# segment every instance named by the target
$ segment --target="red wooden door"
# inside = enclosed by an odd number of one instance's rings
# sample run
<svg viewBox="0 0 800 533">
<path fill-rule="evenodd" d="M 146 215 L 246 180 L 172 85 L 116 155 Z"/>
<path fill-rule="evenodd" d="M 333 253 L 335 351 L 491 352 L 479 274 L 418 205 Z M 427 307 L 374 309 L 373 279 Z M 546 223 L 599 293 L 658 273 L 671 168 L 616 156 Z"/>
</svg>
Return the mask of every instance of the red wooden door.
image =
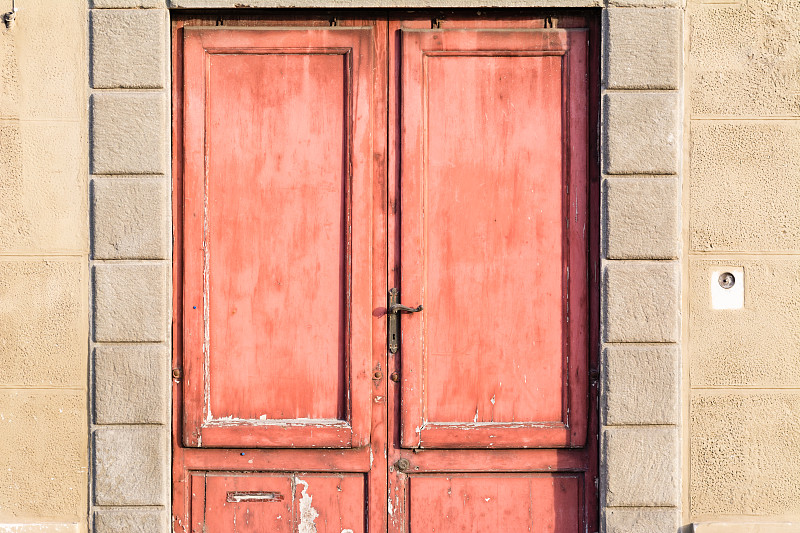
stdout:
<svg viewBox="0 0 800 533">
<path fill-rule="evenodd" d="M 184 314 L 185 385 L 184 442 L 187 446 L 238 447 L 357 447 L 368 443 L 370 416 L 371 279 L 372 83 L 373 62 L 371 29 L 262 30 L 186 29 L 184 42 L 186 179 L 184 193 Z"/>
<path fill-rule="evenodd" d="M 414 448 L 513 448 L 583 446 L 586 435 L 588 297 L 587 286 L 587 127 L 586 32 L 581 30 L 411 30 L 402 32 L 401 177 L 400 271 L 403 298 L 423 304 L 425 312 L 402 319 L 402 445 Z"/>
<path fill-rule="evenodd" d="M 176 358 L 183 375 L 176 381 L 173 444 L 174 530 L 184 532 L 361 532 L 386 530 L 386 462 L 375 462 L 386 450 L 385 319 L 374 310 L 386 306 L 386 21 L 343 19 L 333 28 L 329 18 L 263 18 L 252 28 L 252 19 L 194 20 L 188 16 L 175 25 L 175 73 L 176 191 L 181 253 L 176 254 L 176 308 L 181 310 L 176 328 Z"/>
<path fill-rule="evenodd" d="M 391 284 L 399 288 L 403 304 L 424 310 L 400 317 L 401 350 L 388 361 L 398 371 L 398 381 L 390 384 L 390 413 L 395 445 L 390 450 L 390 532 L 486 531 L 591 532 L 595 523 L 594 439 L 589 440 L 590 290 L 589 36 L 585 21 L 561 19 L 562 29 L 551 28 L 548 19 L 473 19 L 452 17 L 434 21 L 419 19 L 390 23 L 390 57 L 401 58 L 392 72 L 393 163 L 390 175 L 400 215 L 392 219 Z"/>
<path fill-rule="evenodd" d="M 225 20 L 214 28 L 188 17 L 175 25 L 176 166 L 181 254 L 176 254 L 177 366 L 183 370 L 175 385 L 174 522 L 176 531 L 396 532 L 487 531 L 579 532 L 595 528 L 595 445 L 589 377 L 591 254 L 589 132 L 592 122 L 587 21 L 581 17 L 550 18 L 451 15 L 441 20 L 423 16 L 352 19 L 326 17 Z M 388 310 L 387 292 L 397 287 L 402 303 L 423 310 L 395 316 Z"/>
</svg>

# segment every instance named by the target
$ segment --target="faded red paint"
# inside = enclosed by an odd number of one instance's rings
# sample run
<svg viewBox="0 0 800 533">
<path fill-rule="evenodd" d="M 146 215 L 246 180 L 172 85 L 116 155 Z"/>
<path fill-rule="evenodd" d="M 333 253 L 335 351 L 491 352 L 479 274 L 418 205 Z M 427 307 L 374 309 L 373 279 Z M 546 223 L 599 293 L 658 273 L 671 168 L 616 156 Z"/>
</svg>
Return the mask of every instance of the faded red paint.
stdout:
<svg viewBox="0 0 800 533">
<path fill-rule="evenodd" d="M 586 32 L 582 30 L 538 31 L 410 31 L 402 34 L 401 257 L 402 299 L 425 305 L 426 312 L 402 318 L 402 444 L 408 447 L 545 447 L 582 445 L 586 431 L 586 374 L 588 351 L 587 209 Z"/>
<path fill-rule="evenodd" d="M 430 15 L 406 15 L 375 20 L 330 17 L 238 16 L 213 29 L 216 19 L 178 16 L 174 31 L 176 281 L 175 366 L 184 370 L 174 387 L 174 417 L 173 518 L 175 532 L 334 532 L 509 531 L 579 532 L 596 530 L 596 441 L 585 436 L 596 432 L 595 393 L 587 373 L 596 362 L 590 347 L 590 302 L 595 310 L 596 250 L 586 235 L 597 230 L 588 191 L 596 195 L 589 158 L 595 96 L 587 44 L 591 37 L 583 17 L 561 17 L 552 31 L 545 19 L 521 15 L 498 17 L 450 15 L 432 23 Z M 424 304 L 424 312 L 401 317 L 402 345 L 397 355 L 386 351 L 386 293 L 399 286 L 404 305 Z M 400 381 L 386 379 L 395 370 Z"/>
<path fill-rule="evenodd" d="M 581 476 L 572 474 L 502 474 L 498 475 L 463 475 L 413 476 L 409 482 L 409 530 L 415 533 L 456 532 L 472 533 L 501 532 L 572 533 L 582 531 Z"/>
<path fill-rule="evenodd" d="M 370 415 L 371 278 L 372 86 L 373 60 L 370 29 L 257 31 L 218 29 L 186 29 L 184 48 L 185 97 L 184 336 L 186 392 L 184 443 L 191 446 L 310 447 L 351 447 L 368 442 Z"/>
<path fill-rule="evenodd" d="M 192 522 L 204 523 L 206 531 L 246 533 L 280 532 L 321 533 L 364 532 L 365 512 L 364 476 L 356 474 L 312 474 L 294 472 L 278 474 L 247 474 L 229 475 L 209 474 L 192 477 L 193 486 L 203 484 L 204 504 L 192 514 L 201 515 Z M 258 498 L 259 492 L 280 495 L 269 499 Z M 239 498 L 230 498 L 231 493 L 240 494 Z"/>
</svg>

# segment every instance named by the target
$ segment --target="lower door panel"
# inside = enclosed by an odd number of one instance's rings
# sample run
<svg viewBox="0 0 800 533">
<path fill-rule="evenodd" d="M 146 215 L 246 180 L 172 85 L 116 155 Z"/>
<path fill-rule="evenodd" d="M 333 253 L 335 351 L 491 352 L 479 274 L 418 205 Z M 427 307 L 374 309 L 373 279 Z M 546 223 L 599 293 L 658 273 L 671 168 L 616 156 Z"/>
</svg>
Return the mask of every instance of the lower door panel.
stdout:
<svg viewBox="0 0 800 533">
<path fill-rule="evenodd" d="M 192 476 L 192 522 L 194 531 L 241 533 L 259 533 L 270 532 L 281 533 L 306 532 L 329 533 L 365 533 L 365 478 L 364 474 L 283 472 L 277 473 L 241 473 L 199 473 Z"/>
<path fill-rule="evenodd" d="M 519 474 L 455 474 L 413 475 L 408 478 L 408 510 L 410 531 L 414 533 L 428 533 L 453 531 L 480 533 L 491 531 L 556 533 L 579 532 L 583 521 L 582 497 L 583 489 L 583 474 L 551 474 L 523 473 Z"/>
</svg>

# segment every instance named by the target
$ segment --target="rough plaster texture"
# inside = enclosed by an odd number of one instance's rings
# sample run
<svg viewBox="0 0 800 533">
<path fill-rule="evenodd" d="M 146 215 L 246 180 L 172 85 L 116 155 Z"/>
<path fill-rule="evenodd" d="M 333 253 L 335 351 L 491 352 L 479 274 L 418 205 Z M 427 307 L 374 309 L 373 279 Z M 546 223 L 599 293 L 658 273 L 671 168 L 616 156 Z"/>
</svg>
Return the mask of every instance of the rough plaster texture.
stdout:
<svg viewBox="0 0 800 533">
<path fill-rule="evenodd" d="M 19 121 L 0 123 L 0 156 L 2 160 L 0 167 L 0 182 L 4 185 L 0 190 L 0 230 L 0 244 L 6 250 L 16 245 L 24 248 L 30 241 L 31 225 L 30 217 L 23 207 L 24 196 L 23 191 L 22 133 Z"/>
<path fill-rule="evenodd" d="M 0 66 L 5 67 L 0 75 L 0 116 L 18 118 L 24 120 L 66 121 L 80 122 L 84 116 L 84 103 L 86 69 L 85 50 L 86 9 L 84 0 L 25 0 L 24 6 L 18 1 L 17 6 L 22 8 L 14 27 L 10 32 L 0 27 Z M 74 147 L 81 153 L 82 147 Z M 11 8 L 9 3 L 2 7 Z"/>
<path fill-rule="evenodd" d="M 696 391 L 692 395 L 690 409 L 690 458 L 692 475 L 690 481 L 690 505 L 692 515 L 700 519 L 716 515 L 797 515 L 800 510 L 800 391 Z"/>
<path fill-rule="evenodd" d="M 82 57 L 83 43 L 83 10 L 74 8 L 77 1 L 55 3 L 33 0 L 25 8 L 26 14 L 11 31 L 0 31 L 0 159 L 0 252 L 30 254 L 45 251 L 49 253 L 68 251 L 72 253 L 84 251 L 88 228 L 85 219 L 85 172 L 82 156 L 86 140 L 81 123 L 83 104 L 82 74 L 86 71 Z"/>
<path fill-rule="evenodd" d="M 84 0 L 19 0 L 16 22 L 10 30 L 0 24 L 0 387 L 0 531 L 17 532 L 76 533 L 86 529 L 88 443 L 86 393 L 88 314 L 87 122 L 85 81 L 87 76 L 86 46 L 87 14 Z M 6 2 L 0 12 L 9 11 L 12 2 Z"/>
<path fill-rule="evenodd" d="M 758 259 L 694 260 L 690 263 L 690 326 L 689 348 L 692 354 L 691 363 L 692 383 L 694 387 L 800 387 L 800 302 L 800 258 L 765 258 Z M 744 268 L 745 306 L 738 310 L 715 310 L 711 308 L 710 297 L 711 272 L 722 266 L 739 266 Z"/>
<path fill-rule="evenodd" d="M 151 533 L 165 531 L 167 527 L 167 514 L 164 510 L 156 509 L 121 509 L 103 509 L 94 512 L 94 533 Z"/>
<path fill-rule="evenodd" d="M 86 378 L 86 319 L 87 307 L 84 290 L 80 285 L 86 280 L 84 263 L 75 259 L 53 258 L 49 259 L 7 260 L 0 259 L 0 369 L 0 385 L 20 387 L 84 387 Z"/>
<path fill-rule="evenodd" d="M 625 425 L 667 424 L 678 425 L 680 418 L 679 408 L 680 402 L 680 371 L 678 346 L 666 344 L 641 346 L 627 345 L 608 346 L 604 349 L 601 366 L 603 375 L 601 409 L 601 422 L 605 425 Z"/>
<path fill-rule="evenodd" d="M 643 7 L 656 8 L 679 7 L 683 6 L 683 0 L 607 0 L 606 4 L 610 7 Z"/>
<path fill-rule="evenodd" d="M 682 9 L 666 9 L 632 8 L 606 10 L 606 41 L 604 68 L 605 82 L 608 89 L 677 89 L 680 81 L 681 67 L 681 41 Z"/>
<path fill-rule="evenodd" d="M 85 392 L 78 390 L 48 390 L 2 389 L 0 393 L 0 491 L 0 523 L 12 523 L 32 518 L 78 522 L 84 520 L 87 477 L 85 466 L 87 427 L 85 413 Z"/>
<path fill-rule="evenodd" d="M 680 522 L 680 513 L 677 509 L 665 508 L 643 508 L 608 508 L 604 509 L 605 527 L 605 533 L 650 533 L 657 532 L 674 533 L 677 529 Z"/>
<path fill-rule="evenodd" d="M 792 193 L 800 173 L 800 123 L 792 121 L 755 122 L 751 121 L 722 122 L 718 121 L 694 121 L 692 125 L 690 166 L 691 246 L 696 251 L 800 251 L 800 195 Z"/>
<path fill-rule="evenodd" d="M 694 74 L 690 89 L 691 110 L 694 115 L 773 116 L 800 115 L 800 70 L 796 67 L 800 61 L 800 41 L 796 38 L 800 16 L 800 3 L 786 0 L 746 0 L 719 5 L 702 5 L 696 0 L 689 0 L 690 43 L 689 65 Z"/>
<path fill-rule="evenodd" d="M 680 337 L 680 264 L 675 261 L 606 261 L 603 268 L 603 306 L 601 320 L 604 325 L 604 338 L 606 342 L 677 342 Z"/>
<path fill-rule="evenodd" d="M 81 524 L 77 523 L 27 523 L 23 524 L 4 524 L 0 525 L 0 533 L 77 533 L 81 532 Z"/>
<path fill-rule="evenodd" d="M 691 390 L 688 494 L 690 518 L 697 533 L 752 533 L 800 531 L 800 499 L 798 495 L 798 390 L 800 376 L 797 308 L 800 303 L 800 200 L 795 192 L 800 174 L 800 130 L 796 119 L 800 113 L 800 40 L 800 3 L 780 0 L 743 0 L 732 2 L 689 0 L 687 5 L 688 53 L 687 87 L 690 118 L 688 204 L 689 271 L 688 358 Z M 710 308 L 710 271 L 721 266 L 744 267 L 744 308 L 717 312 Z"/>
<path fill-rule="evenodd" d="M 672 506 L 677 507 L 680 503 L 680 470 L 678 429 L 674 427 L 644 426 L 614 427 L 604 429 L 602 437 L 601 461 L 605 468 L 605 487 L 601 503 L 610 507 L 653 506 Z"/>
<path fill-rule="evenodd" d="M 164 449 L 167 441 L 165 428 L 160 426 L 122 426 L 96 429 L 94 433 L 94 501 L 95 505 L 163 505 L 168 471 Z"/>
<path fill-rule="evenodd" d="M 167 133 L 166 110 L 166 100 L 163 93 L 137 92 L 104 92 L 92 94 L 92 120 L 91 169 L 93 174 L 160 174 L 166 172 Z"/>
<path fill-rule="evenodd" d="M 165 259 L 169 256 L 168 227 L 169 195 L 168 184 L 162 177 L 156 178 L 101 178 L 92 180 L 92 249 L 94 259 Z"/>
<path fill-rule="evenodd" d="M 610 259 L 670 259 L 678 257 L 680 247 L 679 180 L 675 178 L 633 178 L 626 177 L 604 179 L 604 244 L 606 257 Z"/>
<path fill-rule="evenodd" d="M 156 263 L 126 264 L 101 264 L 94 265 L 94 333 L 96 342 L 160 342 L 166 340 L 168 308 L 164 303 L 167 299 L 167 265 Z"/>
<path fill-rule="evenodd" d="M 762 522 L 717 522 L 695 523 L 691 533 L 797 533 L 800 529 L 800 523 L 794 522 Z"/>
<path fill-rule="evenodd" d="M 97 88 L 162 88 L 165 82 L 166 36 L 165 28 L 167 19 L 165 11 L 152 9 L 129 9 L 125 10 L 97 10 L 92 12 L 91 19 L 92 53 L 92 87 Z"/>
<path fill-rule="evenodd" d="M 94 411 L 96 424 L 145 424 L 150 423 L 163 424 L 167 422 L 167 399 L 169 394 L 168 383 L 164 378 L 169 362 L 170 353 L 166 346 L 154 345 L 109 345 L 96 347 L 94 351 Z"/>
<path fill-rule="evenodd" d="M 3 163 L 0 167 L 0 226 L 0 250 L 27 254 L 39 251 L 74 253 L 85 251 L 88 232 L 86 217 L 86 179 L 83 172 L 82 147 L 87 140 L 78 122 L 24 121 L 0 123 L 0 155 Z"/>
<path fill-rule="evenodd" d="M 607 93 L 604 97 L 604 132 L 603 139 L 604 165 L 605 172 L 609 174 L 676 174 L 679 169 L 679 151 L 680 145 L 678 92 L 625 92 L 623 93 Z"/>
</svg>

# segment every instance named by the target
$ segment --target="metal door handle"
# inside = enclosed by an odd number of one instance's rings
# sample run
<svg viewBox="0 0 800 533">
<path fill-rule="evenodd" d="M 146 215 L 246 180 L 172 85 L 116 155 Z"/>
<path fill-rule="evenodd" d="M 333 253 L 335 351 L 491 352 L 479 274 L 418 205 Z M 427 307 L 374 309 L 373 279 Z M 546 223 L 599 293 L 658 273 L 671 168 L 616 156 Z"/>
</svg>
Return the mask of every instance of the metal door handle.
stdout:
<svg viewBox="0 0 800 533">
<path fill-rule="evenodd" d="M 405 313 L 409 314 L 419 312 L 423 310 L 423 306 L 420 305 L 415 308 L 408 307 L 403 305 L 398 302 L 399 298 L 399 291 L 396 287 L 389 290 L 388 314 L 388 324 L 387 331 L 389 352 L 393 354 L 397 353 L 399 346 L 398 315 Z"/>
<path fill-rule="evenodd" d="M 420 305 L 415 308 L 408 307 L 397 303 L 392 303 L 389 308 L 390 313 L 396 314 L 401 313 L 412 313 L 419 312 L 423 310 L 423 305 Z"/>
</svg>

